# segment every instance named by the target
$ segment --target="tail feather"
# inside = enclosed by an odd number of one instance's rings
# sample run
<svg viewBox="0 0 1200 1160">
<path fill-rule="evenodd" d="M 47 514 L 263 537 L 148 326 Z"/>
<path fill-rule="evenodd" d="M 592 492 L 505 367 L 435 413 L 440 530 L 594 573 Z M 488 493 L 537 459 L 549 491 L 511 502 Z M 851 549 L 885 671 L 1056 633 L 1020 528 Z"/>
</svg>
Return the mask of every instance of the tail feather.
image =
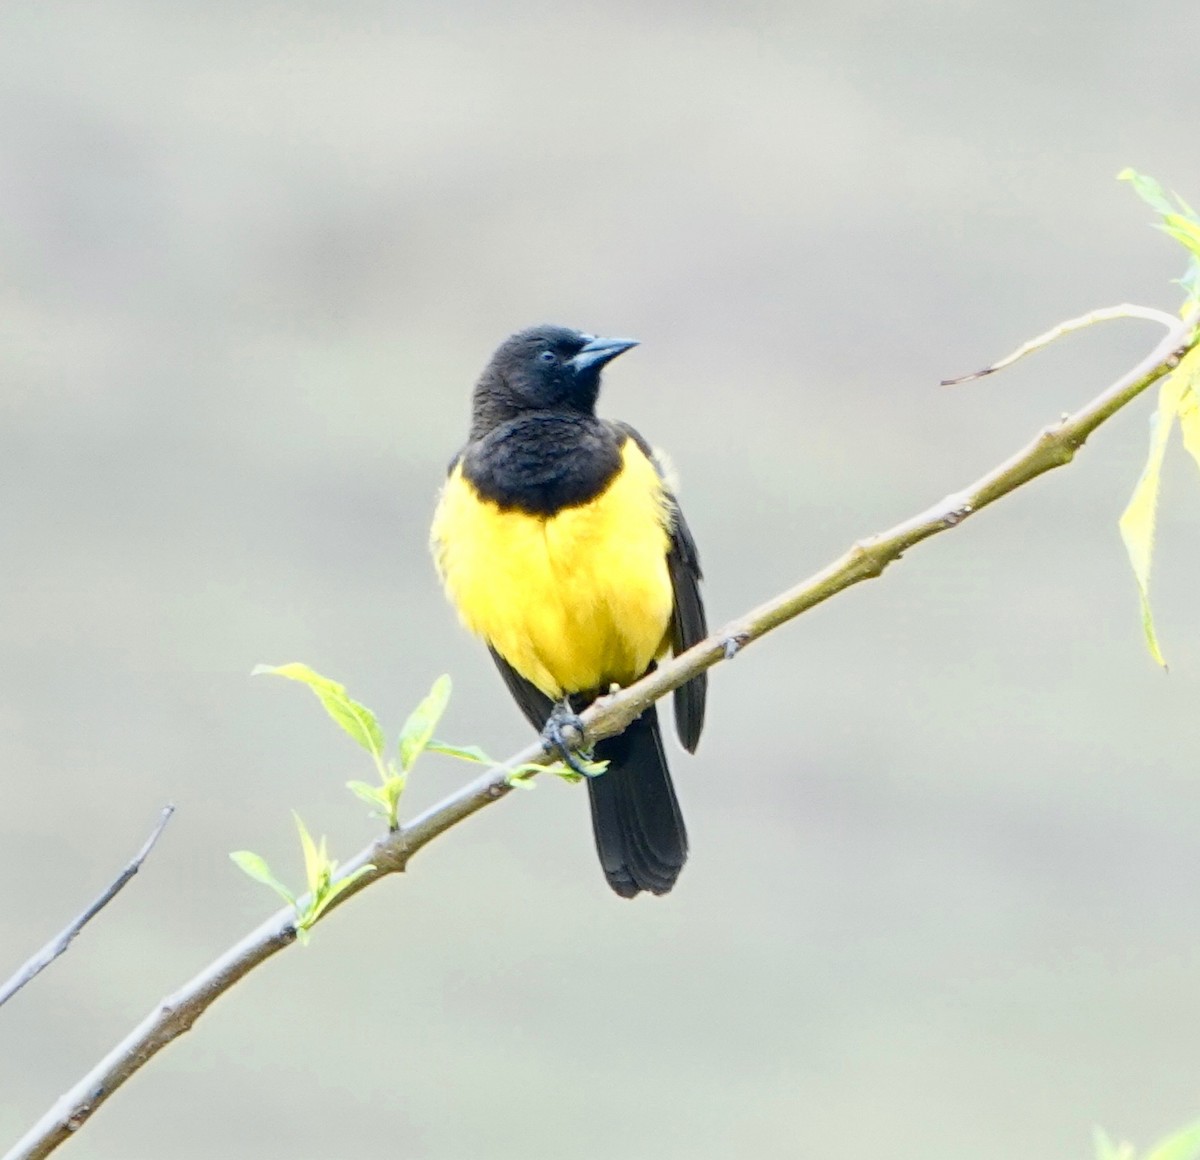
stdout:
<svg viewBox="0 0 1200 1160">
<path fill-rule="evenodd" d="M 652 706 L 620 735 L 597 743 L 595 757 L 610 762 L 606 773 L 588 780 L 594 834 L 601 865 L 611 888 L 622 897 L 632 897 L 644 890 L 660 896 L 672 888 L 687 858 L 686 832 L 664 755 L 656 710 Z"/>
</svg>

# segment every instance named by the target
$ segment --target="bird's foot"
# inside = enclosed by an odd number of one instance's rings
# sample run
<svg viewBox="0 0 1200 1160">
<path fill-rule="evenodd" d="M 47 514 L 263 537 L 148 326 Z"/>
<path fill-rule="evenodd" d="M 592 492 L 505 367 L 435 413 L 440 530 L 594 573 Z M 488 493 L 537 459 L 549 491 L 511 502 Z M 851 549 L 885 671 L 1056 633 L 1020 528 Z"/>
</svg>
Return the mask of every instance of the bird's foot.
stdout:
<svg viewBox="0 0 1200 1160">
<path fill-rule="evenodd" d="M 581 761 L 575 750 L 585 744 L 585 734 L 582 720 L 573 710 L 569 702 L 565 700 L 555 704 L 542 733 L 542 744 L 545 751 L 557 756 L 574 772 L 587 777 L 589 771 Z M 579 739 L 577 745 L 573 747 L 566 734 L 567 729 L 575 730 Z"/>
</svg>

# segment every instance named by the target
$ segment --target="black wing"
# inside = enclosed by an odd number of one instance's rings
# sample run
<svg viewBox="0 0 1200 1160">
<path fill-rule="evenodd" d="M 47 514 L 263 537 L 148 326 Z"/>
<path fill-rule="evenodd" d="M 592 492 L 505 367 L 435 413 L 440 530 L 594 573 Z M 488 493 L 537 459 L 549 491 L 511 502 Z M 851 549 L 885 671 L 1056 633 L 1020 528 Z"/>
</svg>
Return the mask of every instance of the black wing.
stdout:
<svg viewBox="0 0 1200 1160">
<path fill-rule="evenodd" d="M 707 637 L 706 617 L 699 586 L 702 575 L 695 543 L 680 508 L 672 495 L 673 519 L 668 565 L 674 596 L 671 632 L 673 652 L 678 655 Z M 707 673 L 701 673 L 674 691 L 674 710 L 677 732 L 684 747 L 690 752 L 695 752 L 703 728 L 707 687 Z"/>
<path fill-rule="evenodd" d="M 667 493 L 671 508 L 671 541 L 667 559 L 674 600 L 671 629 L 671 649 L 677 656 L 707 637 L 706 617 L 699 586 L 702 575 L 697 548 L 677 500 L 668 488 Z M 689 752 L 695 752 L 703 728 L 707 687 L 707 673 L 700 673 L 674 692 L 674 715 L 680 741 Z M 660 461 L 644 438 L 630 426 L 618 422 L 617 427 L 633 440 L 654 465 L 660 476 L 667 482 Z"/>
</svg>

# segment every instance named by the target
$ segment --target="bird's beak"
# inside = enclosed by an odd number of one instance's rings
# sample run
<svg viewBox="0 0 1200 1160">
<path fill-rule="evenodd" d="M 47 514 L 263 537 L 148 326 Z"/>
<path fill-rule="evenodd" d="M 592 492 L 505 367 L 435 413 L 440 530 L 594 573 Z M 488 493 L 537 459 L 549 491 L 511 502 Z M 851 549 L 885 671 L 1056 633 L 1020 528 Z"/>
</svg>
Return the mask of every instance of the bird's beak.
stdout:
<svg viewBox="0 0 1200 1160">
<path fill-rule="evenodd" d="M 626 338 L 593 338 L 568 363 L 578 372 L 594 368 L 598 369 L 619 355 L 637 345 L 639 341 Z"/>
</svg>

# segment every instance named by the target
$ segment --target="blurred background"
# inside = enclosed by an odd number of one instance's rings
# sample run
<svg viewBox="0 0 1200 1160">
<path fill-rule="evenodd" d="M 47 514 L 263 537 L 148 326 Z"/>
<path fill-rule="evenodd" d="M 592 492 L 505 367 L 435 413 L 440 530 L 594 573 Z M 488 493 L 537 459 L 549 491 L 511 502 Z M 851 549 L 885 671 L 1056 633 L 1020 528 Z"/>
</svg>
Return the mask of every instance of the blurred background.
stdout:
<svg viewBox="0 0 1200 1160">
<path fill-rule="evenodd" d="M 1184 256 L 1115 172 L 1129 164 L 1200 200 L 1193 109 L 1196 8 L 1185 3 L 626 3 L 47 3 L 0 13 L 0 859 L 0 977 L 17 967 L 119 870 L 168 800 L 179 810 L 145 871 L 63 959 L 0 1012 L 0 1137 L 11 1141 L 147 1011 L 276 907 L 226 856 L 249 846 L 293 883 L 302 876 L 291 808 L 346 859 L 376 832 L 343 783 L 370 770 L 302 687 L 248 676 L 253 664 L 302 660 L 345 683 L 394 729 L 442 670 L 457 684 L 442 734 L 504 755 L 530 739 L 484 651 L 456 625 L 427 560 L 426 530 L 445 464 L 466 433 L 468 389 L 496 343 L 515 328 L 547 320 L 643 340 L 608 372 L 602 406 L 671 451 L 705 564 L 711 621 L 718 625 L 976 477 L 1133 364 L 1160 339 L 1148 323 L 1113 323 L 969 388 L 938 388 L 1062 319 L 1125 300 L 1176 309 Z M 478 815 L 242 984 L 100 1112 L 69 1153 L 101 1160 L 215 1157 L 616 1158 L 833 1156 L 933 1160 L 1090 1156 L 1093 1124 L 1145 1143 L 1200 1112 L 1200 943 L 1198 477 L 1176 445 L 1167 464 L 1154 597 L 1170 676 L 1150 662 L 1116 522 L 1146 453 L 1148 398 L 1100 430 L 1080 458 L 766 640 L 713 674 L 708 731 L 695 759 L 672 749 L 694 855 L 673 895 L 626 904 L 608 892 L 595 862 L 583 790 L 549 780 Z M 469 777 L 466 766 L 431 758 L 411 779 L 409 815 Z"/>
</svg>

